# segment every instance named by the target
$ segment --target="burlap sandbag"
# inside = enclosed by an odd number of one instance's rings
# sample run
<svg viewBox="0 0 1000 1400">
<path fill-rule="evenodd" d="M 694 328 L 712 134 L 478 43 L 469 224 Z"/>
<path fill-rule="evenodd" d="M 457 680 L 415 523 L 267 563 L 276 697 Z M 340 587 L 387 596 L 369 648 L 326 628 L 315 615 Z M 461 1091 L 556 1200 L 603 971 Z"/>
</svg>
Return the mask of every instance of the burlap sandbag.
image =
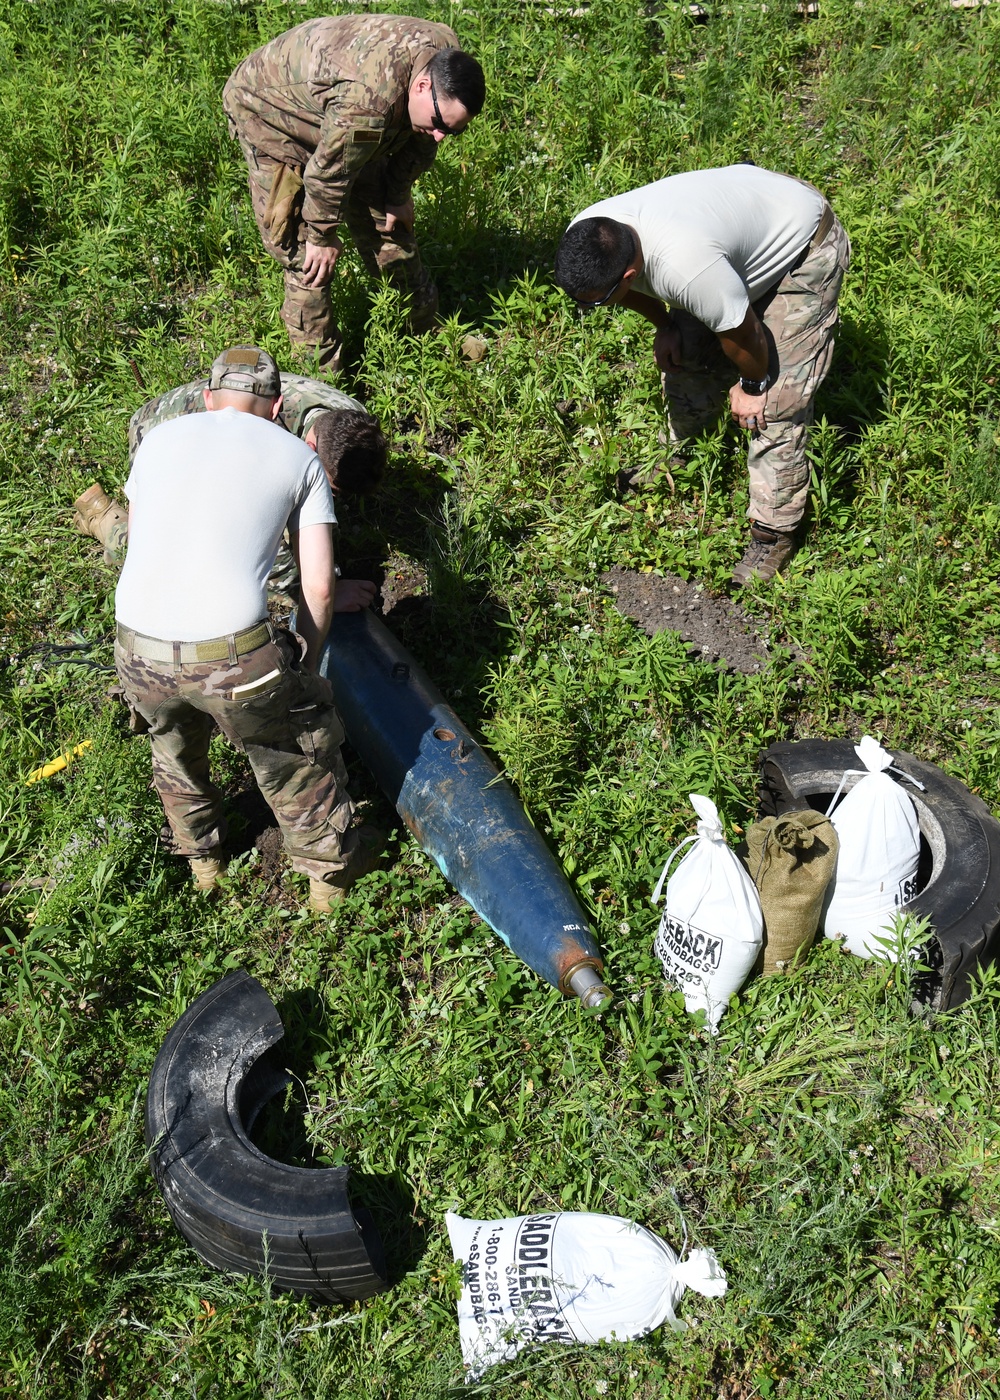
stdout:
<svg viewBox="0 0 1000 1400">
<path fill-rule="evenodd" d="M 809 807 L 758 821 L 747 829 L 748 867 L 759 893 L 765 923 L 762 974 L 769 975 L 786 969 L 811 946 L 817 931 L 826 891 L 835 871 L 839 842 L 834 826 L 824 814 Z"/>
</svg>

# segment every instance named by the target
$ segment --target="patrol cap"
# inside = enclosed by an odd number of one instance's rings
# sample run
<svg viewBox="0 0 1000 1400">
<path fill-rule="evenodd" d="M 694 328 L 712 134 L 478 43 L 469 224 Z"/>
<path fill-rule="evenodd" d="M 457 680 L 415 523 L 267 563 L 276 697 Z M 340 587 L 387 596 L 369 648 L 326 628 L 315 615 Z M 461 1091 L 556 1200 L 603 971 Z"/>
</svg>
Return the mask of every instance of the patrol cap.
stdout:
<svg viewBox="0 0 1000 1400">
<path fill-rule="evenodd" d="M 280 373 L 276 362 L 270 354 L 256 347 L 240 346 L 228 349 L 217 357 L 212 366 L 209 384 L 211 390 L 223 390 L 253 394 L 267 398 L 277 398 L 281 393 Z"/>
</svg>

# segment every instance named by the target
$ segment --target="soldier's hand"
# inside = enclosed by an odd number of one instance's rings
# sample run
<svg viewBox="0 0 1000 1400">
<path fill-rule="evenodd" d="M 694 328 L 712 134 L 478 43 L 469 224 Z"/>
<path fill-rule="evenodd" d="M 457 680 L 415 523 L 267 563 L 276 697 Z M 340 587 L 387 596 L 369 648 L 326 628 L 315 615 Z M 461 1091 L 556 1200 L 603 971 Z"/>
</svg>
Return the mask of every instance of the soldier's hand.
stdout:
<svg viewBox="0 0 1000 1400">
<path fill-rule="evenodd" d="M 750 432 L 755 438 L 767 425 L 765 410 L 767 395 L 750 395 L 744 392 L 738 382 L 729 391 L 732 416 L 740 427 Z"/>
<path fill-rule="evenodd" d="M 657 328 L 654 339 L 653 352 L 657 367 L 664 373 L 676 373 L 682 366 L 682 349 L 680 332 L 672 323 Z"/>
<path fill-rule="evenodd" d="M 334 244 L 327 246 L 317 245 L 307 242 L 301 277 L 303 282 L 309 287 L 320 287 L 326 285 L 331 279 L 335 262 L 344 247 L 338 239 Z"/>
<path fill-rule="evenodd" d="M 334 613 L 357 612 L 371 605 L 378 593 L 376 585 L 368 580 L 362 579 L 347 579 L 339 578 L 336 583 L 334 598 Z"/>
<path fill-rule="evenodd" d="M 397 222 L 412 233 L 415 218 L 414 203 L 411 196 L 404 204 L 396 206 L 386 206 L 385 232 L 392 234 Z"/>
</svg>

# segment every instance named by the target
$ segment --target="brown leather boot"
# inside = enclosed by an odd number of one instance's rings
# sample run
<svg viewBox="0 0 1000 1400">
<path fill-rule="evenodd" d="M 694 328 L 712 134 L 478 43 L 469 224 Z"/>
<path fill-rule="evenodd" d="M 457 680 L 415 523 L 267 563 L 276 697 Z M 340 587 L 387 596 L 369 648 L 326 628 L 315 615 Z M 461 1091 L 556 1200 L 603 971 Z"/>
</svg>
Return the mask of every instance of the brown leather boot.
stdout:
<svg viewBox="0 0 1000 1400">
<path fill-rule="evenodd" d="M 385 844 L 385 836 L 376 828 L 367 824 L 348 833 L 345 865 L 328 879 L 310 875 L 310 895 L 309 906 L 312 911 L 321 914 L 328 914 L 342 900 L 347 891 L 356 881 L 376 868 Z"/>
<path fill-rule="evenodd" d="M 127 511 L 107 495 L 99 483 L 93 483 L 74 503 L 73 524 L 81 534 L 92 536 L 105 546 L 104 559 L 110 565 L 120 562 L 127 533 Z"/>
<path fill-rule="evenodd" d="M 784 566 L 796 552 L 797 544 L 794 531 L 780 531 L 755 521 L 751 522 L 750 541 L 741 559 L 734 569 L 731 576 L 733 582 L 741 586 L 746 586 L 755 578 L 762 582 L 770 581 Z"/>
</svg>

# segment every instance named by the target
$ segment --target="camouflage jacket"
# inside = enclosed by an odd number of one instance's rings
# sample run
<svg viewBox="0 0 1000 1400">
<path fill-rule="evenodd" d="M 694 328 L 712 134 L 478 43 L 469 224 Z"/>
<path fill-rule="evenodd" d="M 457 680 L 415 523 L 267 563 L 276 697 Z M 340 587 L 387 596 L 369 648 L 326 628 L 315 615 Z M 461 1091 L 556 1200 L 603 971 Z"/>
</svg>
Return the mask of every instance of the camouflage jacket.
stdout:
<svg viewBox="0 0 1000 1400">
<path fill-rule="evenodd" d="M 317 414 L 330 410 L 347 410 L 365 411 L 362 404 L 348 395 L 326 383 L 295 374 L 281 373 L 283 401 L 278 423 L 299 438 L 303 438 Z M 136 411 L 129 422 L 129 461 L 130 465 L 143 438 L 155 426 L 180 416 L 204 411 L 203 393 L 210 383 L 206 378 L 177 387 L 148 402 Z"/>
<path fill-rule="evenodd" d="M 384 171 L 386 204 L 404 204 L 416 178 L 432 165 L 438 145 L 431 136 L 414 133 L 407 116 L 409 83 L 440 49 L 459 46 L 455 33 L 444 25 L 404 16 L 365 14 L 317 18 L 288 31 L 248 56 L 230 77 L 222 94 L 232 133 L 264 155 L 302 171 L 305 189 L 302 216 L 311 243 L 328 246 L 334 240 L 352 182 L 364 166 L 377 159 Z"/>
</svg>

